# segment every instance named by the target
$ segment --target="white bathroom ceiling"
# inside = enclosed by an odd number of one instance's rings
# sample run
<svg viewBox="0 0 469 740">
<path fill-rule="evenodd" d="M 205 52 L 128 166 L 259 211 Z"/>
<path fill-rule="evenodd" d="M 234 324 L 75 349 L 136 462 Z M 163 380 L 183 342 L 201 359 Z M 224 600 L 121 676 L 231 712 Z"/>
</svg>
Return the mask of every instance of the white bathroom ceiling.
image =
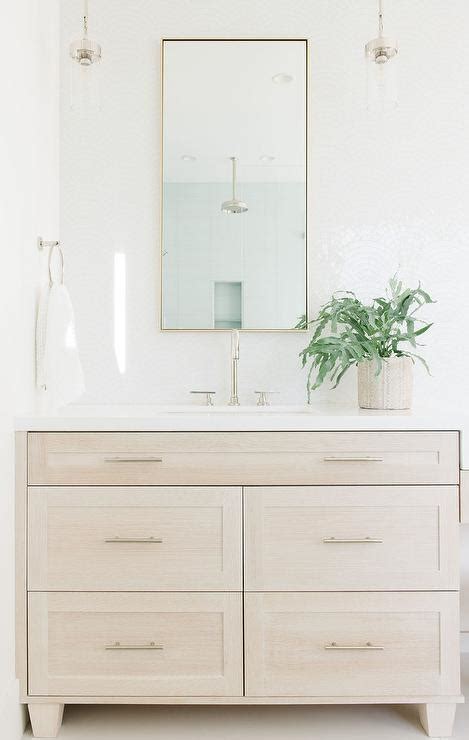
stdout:
<svg viewBox="0 0 469 740">
<path fill-rule="evenodd" d="M 166 41 L 164 51 L 164 133 L 164 181 L 169 182 L 229 182 L 231 173 L 230 156 L 239 158 L 238 172 L 240 181 L 257 182 L 303 181 L 305 176 L 306 88 L 306 45 L 304 41 Z M 281 76 L 281 82 L 272 81 L 275 76 Z M 283 76 L 292 77 L 292 81 L 283 81 Z"/>
</svg>

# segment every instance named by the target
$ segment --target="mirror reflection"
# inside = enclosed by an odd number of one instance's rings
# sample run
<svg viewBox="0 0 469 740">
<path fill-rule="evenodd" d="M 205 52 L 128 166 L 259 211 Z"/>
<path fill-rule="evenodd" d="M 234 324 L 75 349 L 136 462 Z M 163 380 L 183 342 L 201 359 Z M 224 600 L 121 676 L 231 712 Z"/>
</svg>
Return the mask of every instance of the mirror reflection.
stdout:
<svg viewBox="0 0 469 740">
<path fill-rule="evenodd" d="M 227 330 L 231 329 L 274 330 L 292 330 L 306 311 L 306 42 L 281 40 L 231 41 L 166 41 L 163 47 L 163 156 L 162 209 L 162 328 L 170 330 Z"/>
</svg>

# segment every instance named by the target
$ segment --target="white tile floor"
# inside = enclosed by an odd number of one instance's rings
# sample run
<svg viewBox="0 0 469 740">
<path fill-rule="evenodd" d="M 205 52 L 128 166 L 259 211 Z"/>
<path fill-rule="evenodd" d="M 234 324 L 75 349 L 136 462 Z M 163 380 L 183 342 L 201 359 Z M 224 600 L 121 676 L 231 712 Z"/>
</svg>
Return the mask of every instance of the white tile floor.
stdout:
<svg viewBox="0 0 469 740">
<path fill-rule="evenodd" d="M 59 736 L 60 740 L 145 740 L 158 740 L 225 740 L 299 740 L 316 738 L 322 740 L 413 740 L 426 738 L 419 724 L 415 706 L 353 706 L 275 707 L 188 707 L 120 706 L 116 707 L 92 706 L 70 706 L 66 708 L 63 726 Z M 459 706 L 457 710 L 454 740 L 469 740 L 469 654 L 463 658 L 463 691 L 468 697 L 468 704 Z M 23 738 L 31 738 L 31 733 L 29 728 Z"/>
</svg>

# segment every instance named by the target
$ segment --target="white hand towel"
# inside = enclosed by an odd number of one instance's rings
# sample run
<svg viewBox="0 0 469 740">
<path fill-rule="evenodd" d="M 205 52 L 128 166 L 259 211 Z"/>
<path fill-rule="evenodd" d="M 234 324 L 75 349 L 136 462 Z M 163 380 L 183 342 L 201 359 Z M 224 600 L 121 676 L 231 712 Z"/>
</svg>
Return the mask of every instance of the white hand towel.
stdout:
<svg viewBox="0 0 469 740">
<path fill-rule="evenodd" d="M 67 290 L 63 283 L 55 283 L 44 288 L 40 299 L 37 319 L 36 334 L 37 381 L 38 387 L 45 389 L 50 407 L 58 408 L 72 402 L 82 395 L 85 389 L 82 369 L 76 339 L 74 314 L 72 304 Z"/>
<path fill-rule="evenodd" d="M 39 389 L 44 390 L 46 386 L 45 369 L 45 348 L 47 324 L 47 314 L 50 291 L 50 285 L 48 284 L 42 288 L 39 301 L 36 324 L 36 384 Z"/>
</svg>

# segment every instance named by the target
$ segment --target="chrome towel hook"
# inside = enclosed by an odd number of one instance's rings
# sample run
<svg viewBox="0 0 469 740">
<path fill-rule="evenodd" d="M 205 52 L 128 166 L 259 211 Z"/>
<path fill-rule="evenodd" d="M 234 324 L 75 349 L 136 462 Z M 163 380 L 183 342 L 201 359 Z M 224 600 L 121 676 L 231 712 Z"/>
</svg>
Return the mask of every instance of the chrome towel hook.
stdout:
<svg viewBox="0 0 469 740">
<path fill-rule="evenodd" d="M 60 241 L 52 240 L 54 241 L 48 241 L 44 240 L 40 235 L 37 239 L 37 246 L 39 251 L 43 251 L 43 250 L 48 248 L 51 249 L 51 248 L 60 246 Z"/>
<path fill-rule="evenodd" d="M 64 257 L 60 242 L 59 240 L 47 241 L 40 237 L 38 237 L 37 244 L 39 251 L 43 251 L 45 249 L 49 249 L 48 262 L 49 283 L 51 286 L 54 282 L 52 274 L 52 260 L 54 251 L 57 250 L 59 254 L 61 266 L 60 278 L 60 282 L 63 286 L 64 280 Z"/>
</svg>

